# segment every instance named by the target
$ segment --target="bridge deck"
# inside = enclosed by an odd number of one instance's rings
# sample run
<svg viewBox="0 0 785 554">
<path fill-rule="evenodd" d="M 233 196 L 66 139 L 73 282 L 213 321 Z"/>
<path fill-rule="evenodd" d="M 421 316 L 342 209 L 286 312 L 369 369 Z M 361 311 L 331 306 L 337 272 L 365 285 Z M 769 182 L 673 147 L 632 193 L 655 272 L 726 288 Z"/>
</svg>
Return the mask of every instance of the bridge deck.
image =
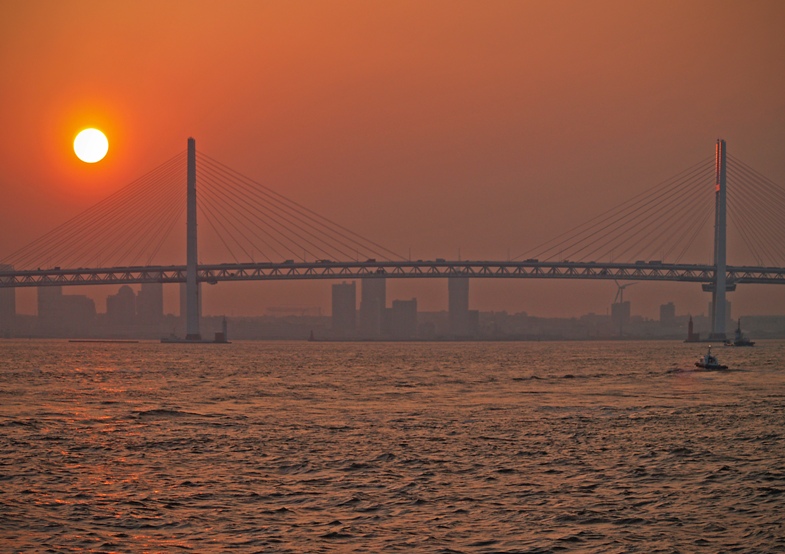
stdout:
<svg viewBox="0 0 785 554">
<path fill-rule="evenodd" d="M 715 280 L 713 265 L 673 264 L 658 262 L 614 263 L 579 262 L 499 261 L 438 261 L 366 261 L 340 262 L 334 261 L 218 264 L 202 264 L 198 266 L 197 281 L 212 284 L 220 282 L 242 281 L 387 278 L 421 279 L 459 277 L 482 278 L 508 278 L 659 281 L 711 283 Z M 186 281 L 186 265 L 178 266 L 156 266 L 64 269 L 60 268 L 0 272 L 0 288 L 143 283 L 148 282 L 177 283 Z M 725 279 L 729 285 L 744 283 L 761 284 L 785 284 L 785 268 L 734 266 L 727 266 Z"/>
</svg>

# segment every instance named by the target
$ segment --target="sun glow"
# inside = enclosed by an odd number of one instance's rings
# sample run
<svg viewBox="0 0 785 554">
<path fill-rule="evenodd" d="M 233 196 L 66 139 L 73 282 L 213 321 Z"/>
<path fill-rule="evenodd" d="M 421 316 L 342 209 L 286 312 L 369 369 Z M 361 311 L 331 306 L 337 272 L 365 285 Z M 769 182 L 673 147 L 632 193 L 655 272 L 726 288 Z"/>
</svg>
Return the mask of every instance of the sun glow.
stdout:
<svg viewBox="0 0 785 554">
<path fill-rule="evenodd" d="M 107 153 L 108 149 L 108 141 L 106 137 L 100 130 L 93 128 L 88 128 L 80 132 L 76 137 L 73 145 L 76 156 L 85 163 L 95 163 L 103 159 Z"/>
</svg>

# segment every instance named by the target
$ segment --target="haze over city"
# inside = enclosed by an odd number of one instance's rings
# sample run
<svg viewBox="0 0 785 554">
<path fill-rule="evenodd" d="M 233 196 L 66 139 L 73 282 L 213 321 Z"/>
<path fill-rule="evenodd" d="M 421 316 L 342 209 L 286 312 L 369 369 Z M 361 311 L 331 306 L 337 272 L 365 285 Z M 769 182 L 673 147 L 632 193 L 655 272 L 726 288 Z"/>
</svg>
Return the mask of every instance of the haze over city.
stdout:
<svg viewBox="0 0 785 554">
<path fill-rule="evenodd" d="M 506 259 L 516 257 L 569 228 L 713 155 L 716 138 L 727 139 L 729 152 L 778 184 L 785 182 L 785 36 L 785 7 L 779 2 L 598 2 L 318 2 L 146 3 L 6 3 L 0 8 L 2 105 L 0 259 L 116 191 L 183 150 L 188 137 L 196 137 L 199 150 L 305 206 L 411 259 Z M 471 282 L 470 308 L 558 316 L 607 312 L 618 290 L 613 282 L 477 280 Z M 222 284 L 205 288 L 203 306 L 206 314 L 252 315 L 274 306 L 330 308 L 330 281 L 319 282 Z M 698 285 L 641 283 L 625 292 L 634 313 L 656 318 L 659 305 L 673 300 L 679 314 L 706 314 L 709 297 Z M 735 315 L 784 313 L 783 287 L 748 285 L 729 295 Z M 387 299 L 417 298 L 420 311 L 439 311 L 447 308 L 446 281 L 389 281 Z M 93 165 L 78 161 L 71 147 L 75 134 L 86 126 L 103 129 L 110 143 L 107 157 Z M 729 232 L 729 264 L 750 262 L 732 228 Z M 105 297 L 118 289 L 70 287 L 65 293 L 91 294 L 102 312 Z M 34 289 L 17 292 L 19 313 L 35 313 Z M 711 227 L 701 239 L 697 263 L 711 263 Z M 167 311 L 177 312 L 177 291 L 166 293 Z M 179 245 L 169 263 L 182 263 L 186 252 Z"/>
</svg>

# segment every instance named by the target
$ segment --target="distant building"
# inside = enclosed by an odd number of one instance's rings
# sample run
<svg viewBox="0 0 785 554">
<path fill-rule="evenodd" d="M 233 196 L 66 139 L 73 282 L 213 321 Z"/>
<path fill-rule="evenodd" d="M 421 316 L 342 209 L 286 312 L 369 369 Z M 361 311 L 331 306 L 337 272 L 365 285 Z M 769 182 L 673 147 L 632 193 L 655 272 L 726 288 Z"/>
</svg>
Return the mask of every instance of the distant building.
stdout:
<svg viewBox="0 0 785 554">
<path fill-rule="evenodd" d="M 38 334 L 45 336 L 80 337 L 90 335 L 96 314 L 94 301 L 85 295 L 62 295 L 62 286 L 46 286 L 37 288 L 38 302 Z"/>
<path fill-rule="evenodd" d="M 676 321 L 676 314 L 675 305 L 673 302 L 669 302 L 660 306 L 660 325 L 663 327 L 671 327 L 675 325 Z"/>
<path fill-rule="evenodd" d="M 355 282 L 347 283 L 332 284 L 332 328 L 334 333 L 339 337 L 346 338 L 354 335 L 356 328 L 356 287 Z"/>
<path fill-rule="evenodd" d="M 361 297 L 359 315 L 359 335 L 363 338 L 369 338 L 373 339 L 380 338 L 384 332 L 384 328 L 386 305 L 386 280 L 383 278 L 374 278 L 370 277 L 361 279 Z"/>
<path fill-rule="evenodd" d="M 62 295 L 61 299 L 62 305 L 62 310 L 66 318 L 64 322 L 66 330 L 66 336 L 73 337 L 86 337 L 92 334 L 96 316 L 95 302 L 90 298 L 84 295 Z"/>
<path fill-rule="evenodd" d="M 39 286 L 37 292 L 38 334 L 45 336 L 59 336 L 64 328 L 65 317 L 61 286 Z"/>
<path fill-rule="evenodd" d="M 785 316 L 781 315 L 769 315 L 765 316 L 744 316 L 741 324 L 744 334 L 752 338 L 785 338 Z"/>
<path fill-rule="evenodd" d="M 393 339 L 413 339 L 417 337 L 417 299 L 409 300 L 393 300 L 390 315 L 390 334 Z"/>
<path fill-rule="evenodd" d="M 119 326 L 129 326 L 136 322 L 136 295 L 131 287 L 127 285 L 122 285 L 117 294 L 108 296 L 106 302 L 106 313 L 107 319 L 110 325 Z"/>
<path fill-rule="evenodd" d="M 16 288 L 4 288 L 0 290 L 0 336 L 10 337 L 15 327 L 16 313 Z M 7 271 L 13 271 L 14 266 L 6 264 L 0 264 L 0 273 Z"/>
<path fill-rule="evenodd" d="M 631 315 L 631 306 L 630 301 L 625 301 L 623 302 L 613 303 L 611 307 L 611 319 L 613 328 L 618 330 L 619 336 L 623 335 L 625 326 L 629 326 Z"/>
<path fill-rule="evenodd" d="M 468 329 L 469 327 L 468 337 L 472 338 L 477 336 L 479 332 L 480 320 L 479 314 L 479 310 L 469 310 L 467 318 L 468 320 Z"/>
<path fill-rule="evenodd" d="M 62 317 L 62 307 L 61 303 L 62 293 L 62 286 L 42 286 L 37 288 L 37 312 L 40 320 L 58 319 Z"/>
<path fill-rule="evenodd" d="M 468 337 L 471 333 L 471 323 L 469 311 L 469 279 L 465 277 L 450 277 L 448 280 L 448 305 L 450 333 L 453 337 L 463 338 Z"/>
<path fill-rule="evenodd" d="M 139 322 L 146 326 L 159 326 L 163 318 L 163 283 L 143 283 L 136 299 L 136 312 Z"/>
</svg>

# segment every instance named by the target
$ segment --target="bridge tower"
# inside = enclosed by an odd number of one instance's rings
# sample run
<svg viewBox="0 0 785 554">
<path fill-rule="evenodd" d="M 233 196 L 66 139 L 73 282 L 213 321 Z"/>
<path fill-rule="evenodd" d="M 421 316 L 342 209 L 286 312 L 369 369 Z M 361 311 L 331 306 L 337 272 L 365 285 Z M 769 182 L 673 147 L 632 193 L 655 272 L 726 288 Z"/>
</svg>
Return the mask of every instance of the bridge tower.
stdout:
<svg viewBox="0 0 785 554">
<path fill-rule="evenodd" d="M 186 276 L 186 340 L 193 341 L 201 340 L 199 316 L 199 289 L 197 281 L 197 259 L 198 255 L 197 244 L 197 215 L 196 192 L 196 157 L 195 142 L 194 138 L 189 138 L 187 150 L 187 253 Z"/>
<path fill-rule="evenodd" d="M 716 176 L 715 197 L 714 275 L 714 281 L 710 286 L 712 294 L 712 331 L 709 338 L 713 340 L 725 340 L 726 336 L 725 330 L 726 324 L 726 291 L 735 289 L 734 285 L 727 289 L 726 275 L 726 141 L 719 139 L 716 144 L 715 169 Z"/>
</svg>

